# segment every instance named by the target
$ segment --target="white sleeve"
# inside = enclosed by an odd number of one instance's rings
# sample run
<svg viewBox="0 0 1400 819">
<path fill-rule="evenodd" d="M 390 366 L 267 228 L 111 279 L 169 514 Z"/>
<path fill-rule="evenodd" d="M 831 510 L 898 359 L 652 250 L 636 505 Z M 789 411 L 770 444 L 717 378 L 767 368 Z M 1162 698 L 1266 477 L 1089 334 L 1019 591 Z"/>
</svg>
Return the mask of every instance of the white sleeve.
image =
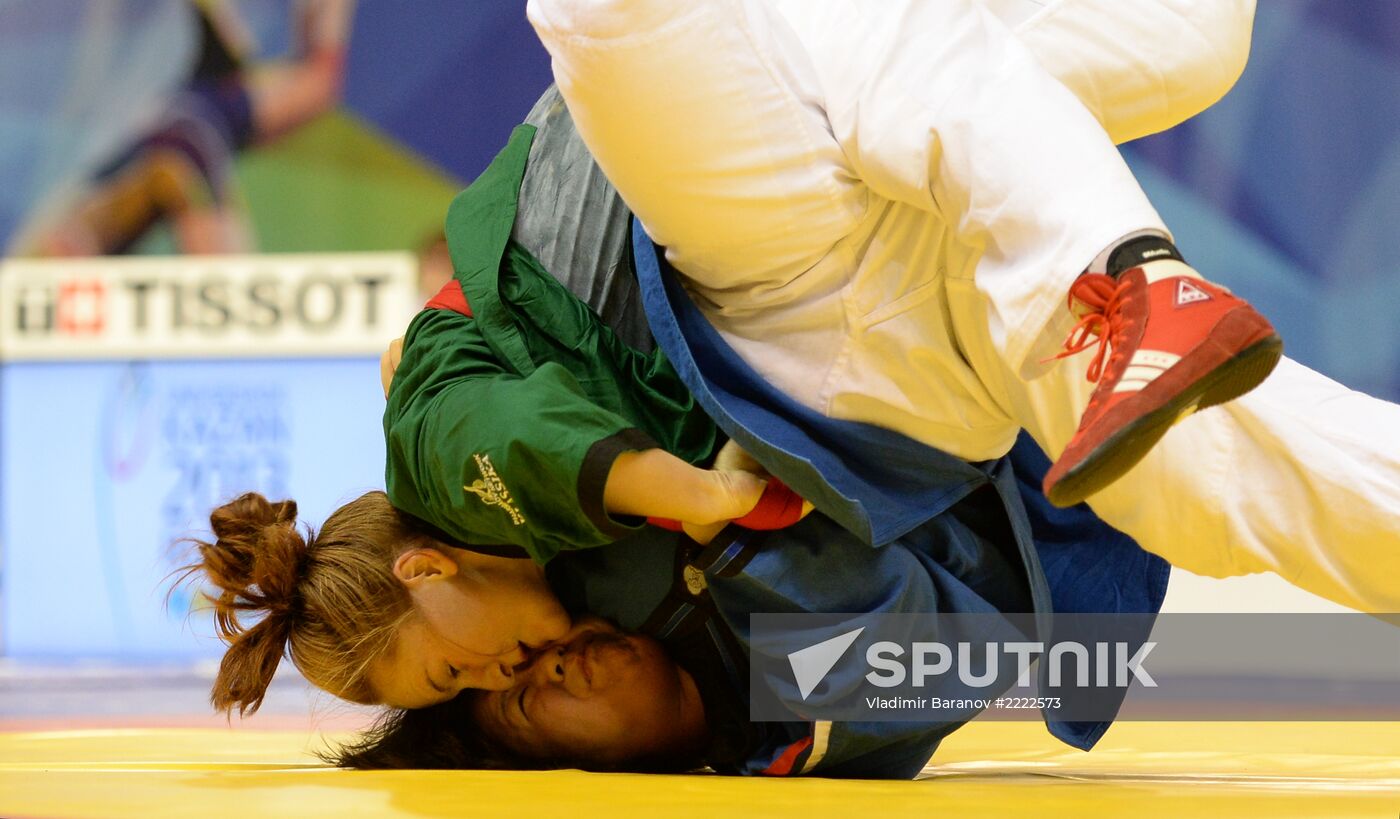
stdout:
<svg viewBox="0 0 1400 819">
<path fill-rule="evenodd" d="M 1230 90 L 1243 72 L 1251 46 L 1255 0 L 1054 0 L 1014 28 L 1017 38 L 1024 42 L 1041 65 L 1064 84 L 1091 110 L 1117 144 L 1171 128 L 1216 103 Z"/>
</svg>

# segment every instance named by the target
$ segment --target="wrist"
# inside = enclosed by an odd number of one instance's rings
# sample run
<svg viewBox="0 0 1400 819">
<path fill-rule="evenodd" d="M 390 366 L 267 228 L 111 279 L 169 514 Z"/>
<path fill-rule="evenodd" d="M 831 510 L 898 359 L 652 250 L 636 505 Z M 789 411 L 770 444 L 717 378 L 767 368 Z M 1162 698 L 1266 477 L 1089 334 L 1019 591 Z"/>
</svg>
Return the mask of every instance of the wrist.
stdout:
<svg viewBox="0 0 1400 819">
<path fill-rule="evenodd" d="M 604 487 L 604 504 L 608 513 L 673 519 L 699 523 L 722 519 L 716 516 L 724 511 L 724 488 L 717 486 L 710 470 L 695 467 L 661 449 L 648 449 L 621 453 L 614 459 Z"/>
</svg>

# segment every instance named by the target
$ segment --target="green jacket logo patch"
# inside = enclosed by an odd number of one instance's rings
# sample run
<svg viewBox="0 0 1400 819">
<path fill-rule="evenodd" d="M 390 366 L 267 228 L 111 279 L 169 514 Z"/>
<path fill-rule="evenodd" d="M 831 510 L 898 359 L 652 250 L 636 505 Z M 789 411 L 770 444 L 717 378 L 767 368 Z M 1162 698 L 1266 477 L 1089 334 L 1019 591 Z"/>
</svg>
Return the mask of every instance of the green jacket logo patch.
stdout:
<svg viewBox="0 0 1400 819">
<path fill-rule="evenodd" d="M 511 495 L 498 475 L 488 456 L 476 453 L 473 458 L 483 478 L 463 487 L 465 491 L 475 494 L 485 505 L 501 507 L 509 516 L 513 525 L 519 526 L 525 523 L 525 517 L 513 504 Z"/>
</svg>

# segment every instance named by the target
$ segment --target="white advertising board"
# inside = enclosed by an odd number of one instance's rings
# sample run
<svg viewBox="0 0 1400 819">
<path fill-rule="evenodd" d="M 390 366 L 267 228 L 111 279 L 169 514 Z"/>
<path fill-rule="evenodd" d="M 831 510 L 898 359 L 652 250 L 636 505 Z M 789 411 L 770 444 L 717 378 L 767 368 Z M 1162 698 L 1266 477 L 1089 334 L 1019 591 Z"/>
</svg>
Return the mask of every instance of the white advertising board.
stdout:
<svg viewBox="0 0 1400 819">
<path fill-rule="evenodd" d="M 11 260 L 0 264 L 0 358 L 9 361 L 237 357 L 301 357 L 377 355 L 390 339 L 400 335 L 417 302 L 414 256 L 404 253 L 369 254 L 263 255 L 215 257 L 138 257 L 55 260 Z"/>
</svg>

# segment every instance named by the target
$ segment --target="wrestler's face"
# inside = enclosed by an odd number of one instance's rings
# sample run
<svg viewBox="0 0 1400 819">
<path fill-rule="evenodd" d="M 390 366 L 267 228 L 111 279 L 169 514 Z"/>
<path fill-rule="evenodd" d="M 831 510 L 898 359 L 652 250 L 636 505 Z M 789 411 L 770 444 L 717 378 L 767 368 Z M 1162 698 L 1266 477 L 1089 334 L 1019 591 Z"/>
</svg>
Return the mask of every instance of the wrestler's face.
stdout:
<svg viewBox="0 0 1400 819">
<path fill-rule="evenodd" d="M 447 547 L 440 549 L 423 548 L 404 553 L 395 564 L 395 572 L 404 583 L 413 602 L 413 611 L 396 633 L 387 653 L 369 669 L 369 680 L 381 703 L 400 708 L 420 708 L 449 700 L 467 688 L 503 689 L 512 685 L 515 667 L 525 662 L 530 651 L 552 643 L 569 632 L 570 619 L 547 584 L 542 569 L 530 560 L 485 556 Z"/>
<path fill-rule="evenodd" d="M 579 622 L 563 641 L 536 654 L 528 665 L 516 670 L 514 686 L 501 691 L 484 692 L 474 697 L 471 706 L 479 729 L 517 754 L 537 760 L 569 760 L 583 764 L 611 765 L 652 756 L 681 754 L 696 751 L 706 738 L 703 705 L 691 676 L 668 658 L 659 643 L 648 637 L 623 633 L 605 622 L 592 618 Z"/>
</svg>

